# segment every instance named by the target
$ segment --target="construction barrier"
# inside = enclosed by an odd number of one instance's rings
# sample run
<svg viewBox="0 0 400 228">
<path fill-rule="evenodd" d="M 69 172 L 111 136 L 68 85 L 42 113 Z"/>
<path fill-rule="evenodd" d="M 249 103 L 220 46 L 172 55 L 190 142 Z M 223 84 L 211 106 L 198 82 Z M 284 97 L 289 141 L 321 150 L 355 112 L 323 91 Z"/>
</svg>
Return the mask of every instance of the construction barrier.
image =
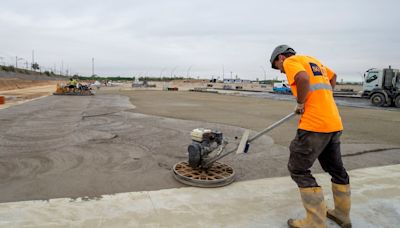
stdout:
<svg viewBox="0 0 400 228">
<path fill-rule="evenodd" d="M 5 100 L 4 96 L 0 96 L 0 105 L 3 104 L 5 104 Z"/>
</svg>

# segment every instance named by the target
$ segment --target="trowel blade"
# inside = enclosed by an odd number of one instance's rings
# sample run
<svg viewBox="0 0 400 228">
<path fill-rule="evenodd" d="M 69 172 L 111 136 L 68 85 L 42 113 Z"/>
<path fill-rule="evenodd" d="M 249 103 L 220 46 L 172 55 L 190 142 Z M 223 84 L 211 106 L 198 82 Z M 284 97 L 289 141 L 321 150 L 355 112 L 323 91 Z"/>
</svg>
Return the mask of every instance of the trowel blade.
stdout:
<svg viewBox="0 0 400 228">
<path fill-rule="evenodd" d="M 249 136 L 249 132 L 250 132 L 249 130 L 245 130 L 245 131 L 242 137 L 236 152 L 236 154 L 240 154 L 244 153 L 246 146 Z"/>
</svg>

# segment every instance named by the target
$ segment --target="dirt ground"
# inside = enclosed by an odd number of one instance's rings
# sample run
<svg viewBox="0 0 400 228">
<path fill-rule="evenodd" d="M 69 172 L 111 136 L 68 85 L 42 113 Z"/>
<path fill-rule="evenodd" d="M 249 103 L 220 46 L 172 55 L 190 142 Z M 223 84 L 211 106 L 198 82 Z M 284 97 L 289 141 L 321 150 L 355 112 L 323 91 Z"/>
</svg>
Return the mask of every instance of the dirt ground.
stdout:
<svg viewBox="0 0 400 228">
<path fill-rule="evenodd" d="M 171 168 L 174 164 L 187 158 L 186 152 L 190 139 L 190 131 L 196 127 L 216 128 L 221 130 L 230 142 L 230 146 L 234 146 L 236 136 L 241 136 L 245 127 L 257 131 L 278 120 L 293 110 L 294 104 L 290 101 L 281 101 L 269 99 L 203 93 L 185 92 L 119 90 L 118 88 L 102 89 L 93 97 L 51 96 L 0 110 L 0 202 L 67 197 L 98 197 L 103 194 L 171 188 L 184 186 L 173 179 Z M 342 147 L 346 169 L 351 169 L 400 163 L 400 141 L 397 133 L 400 126 L 400 113 L 395 111 L 346 107 L 340 107 L 345 129 L 342 140 Z M 222 161 L 234 167 L 238 181 L 289 175 L 286 166 L 289 152 L 287 147 L 296 130 L 296 120 L 292 120 L 252 144 L 249 154 L 225 157 Z M 320 166 L 316 164 L 312 171 L 321 172 Z"/>
<path fill-rule="evenodd" d="M 55 91 L 57 83 L 61 82 L 60 78 L 54 77 L 50 77 L 43 74 L 35 73 L 31 75 L 24 74 L 11 72 L 0 71 L 0 96 L 5 96 L 5 104 L 0 105 L 0 109 L 7 108 L 11 106 L 21 104 L 30 100 L 50 95 Z"/>
<path fill-rule="evenodd" d="M 35 87 L 50 85 L 54 85 L 58 82 L 56 81 L 38 81 L 24 80 L 13 78 L 8 78 L 6 79 L 0 79 L 0 91 L 16 90 L 28 88 Z"/>
<path fill-rule="evenodd" d="M 0 109 L 9 107 L 14 105 L 21 104 L 30 100 L 50 95 L 56 90 L 56 82 L 41 82 L 43 83 L 34 84 L 34 86 L 31 85 L 21 89 L 13 89 L 1 90 L 6 88 L 0 86 L 0 96 L 4 96 L 5 98 L 5 104 L 1 105 L 0 104 Z"/>
</svg>

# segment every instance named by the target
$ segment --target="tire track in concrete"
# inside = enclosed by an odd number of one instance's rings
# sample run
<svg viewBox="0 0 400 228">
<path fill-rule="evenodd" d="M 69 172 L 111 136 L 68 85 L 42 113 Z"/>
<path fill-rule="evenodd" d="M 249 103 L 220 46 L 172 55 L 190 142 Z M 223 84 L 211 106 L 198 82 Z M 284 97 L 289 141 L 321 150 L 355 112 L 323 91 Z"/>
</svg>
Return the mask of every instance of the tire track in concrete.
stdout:
<svg viewBox="0 0 400 228">
<path fill-rule="evenodd" d="M 232 139 L 229 146 L 233 147 L 235 143 L 234 136 L 241 136 L 245 129 L 216 123 L 174 119 L 141 114 L 130 111 L 133 107 L 127 97 L 116 95 L 98 95 L 90 97 L 72 97 L 52 96 L 0 111 L 0 202 L 63 197 L 96 197 L 101 195 L 122 192 L 153 190 L 183 186 L 174 180 L 170 169 L 174 164 L 187 158 L 187 145 L 191 142 L 190 131 L 195 128 L 202 127 L 221 130 L 226 138 Z M 222 161 L 234 165 L 238 181 L 287 175 L 286 163 L 289 154 L 287 147 L 275 145 L 268 135 L 252 144 L 249 154 L 238 156 L 228 156 Z M 379 154 L 367 153 L 362 161 L 349 157 L 344 159 L 350 169 L 396 162 L 397 156 L 389 156 L 395 153 L 385 151 Z M 377 144 L 372 147 L 371 145 L 343 148 L 347 153 L 383 147 Z M 316 171 L 322 171 L 317 166 Z"/>
<path fill-rule="evenodd" d="M 154 116 L 150 116 L 129 112 L 134 106 L 129 103 L 129 98 L 116 95 L 101 95 L 89 97 L 72 97 L 52 96 L 1 111 L 0 121 L 7 124 L 0 126 L 0 198 L 0 202 L 34 199 L 44 199 L 60 197 L 78 197 L 87 196 L 91 197 L 119 192 L 132 191 L 151 190 L 183 186 L 173 179 L 170 169 L 175 163 L 186 158 L 186 149 L 191 140 L 189 133 L 193 128 L 202 127 L 219 128 L 224 131 L 226 136 L 232 138 L 236 135 L 240 135 L 243 129 L 222 125 L 191 121 L 168 119 Z"/>
</svg>

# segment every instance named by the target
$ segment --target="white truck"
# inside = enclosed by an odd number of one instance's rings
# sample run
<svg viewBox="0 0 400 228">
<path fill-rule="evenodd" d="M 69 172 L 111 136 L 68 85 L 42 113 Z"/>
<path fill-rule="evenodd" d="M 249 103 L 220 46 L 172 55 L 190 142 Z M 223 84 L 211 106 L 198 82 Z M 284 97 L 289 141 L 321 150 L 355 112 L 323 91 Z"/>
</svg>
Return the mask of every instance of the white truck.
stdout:
<svg viewBox="0 0 400 228">
<path fill-rule="evenodd" d="M 364 74 L 363 90 L 362 97 L 369 98 L 372 104 L 376 106 L 395 106 L 400 108 L 400 69 L 394 69 L 389 66 L 389 68 L 379 69 L 374 68 L 367 70 Z"/>
<path fill-rule="evenodd" d="M 284 82 L 284 81 L 280 82 L 273 83 L 273 91 L 274 93 L 285 94 L 292 94 L 289 84 Z"/>
</svg>

